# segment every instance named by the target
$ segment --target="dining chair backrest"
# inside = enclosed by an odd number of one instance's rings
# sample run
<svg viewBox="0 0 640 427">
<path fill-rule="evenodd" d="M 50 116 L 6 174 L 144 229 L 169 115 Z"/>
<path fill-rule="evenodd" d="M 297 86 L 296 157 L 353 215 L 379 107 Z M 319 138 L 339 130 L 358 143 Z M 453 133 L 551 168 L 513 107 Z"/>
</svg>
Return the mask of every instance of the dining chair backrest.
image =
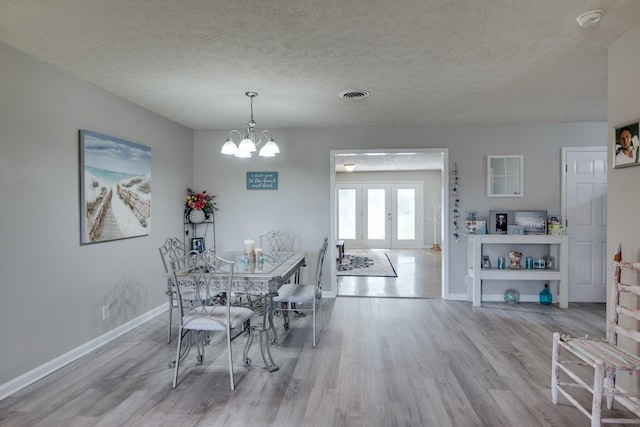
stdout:
<svg viewBox="0 0 640 427">
<path fill-rule="evenodd" d="M 224 259 L 207 250 L 202 252 L 191 251 L 173 263 L 174 283 L 179 283 L 179 276 L 186 273 L 193 287 L 191 292 L 193 296 L 189 296 L 189 315 L 211 318 L 215 308 L 224 305 L 227 309 L 227 322 L 229 319 L 230 298 L 226 297 L 231 294 L 234 272 L 234 263 Z M 181 319 L 186 314 L 182 303 L 181 286 L 177 286 L 176 290 Z M 220 280 L 215 274 L 225 273 L 224 284 L 222 289 L 213 285 Z"/>
<path fill-rule="evenodd" d="M 322 289 L 322 278 L 325 258 L 328 246 L 328 239 L 329 238 L 325 237 L 320 249 L 317 263 L 316 272 L 316 297 L 319 298 L 321 297 Z"/>
<path fill-rule="evenodd" d="M 290 252 L 294 251 L 294 246 L 296 238 L 295 236 L 280 230 L 272 230 L 267 233 L 260 236 L 260 244 L 264 251 L 276 253 L 281 252 Z"/>
<path fill-rule="evenodd" d="M 185 256 L 187 249 L 183 241 L 176 237 L 169 237 L 159 249 L 159 251 L 165 273 L 171 273 L 172 269 L 172 264 L 176 263 Z M 168 280 L 167 282 L 166 296 L 168 294 L 168 318 L 167 339 L 167 343 L 171 342 L 172 334 L 173 311 L 176 306 L 175 292 L 174 288 Z"/>
<path fill-rule="evenodd" d="M 171 264 L 181 258 L 183 258 L 186 253 L 186 245 L 179 239 L 175 237 L 169 237 L 165 242 L 159 249 L 160 254 L 165 272 L 166 273 L 171 273 Z"/>
</svg>

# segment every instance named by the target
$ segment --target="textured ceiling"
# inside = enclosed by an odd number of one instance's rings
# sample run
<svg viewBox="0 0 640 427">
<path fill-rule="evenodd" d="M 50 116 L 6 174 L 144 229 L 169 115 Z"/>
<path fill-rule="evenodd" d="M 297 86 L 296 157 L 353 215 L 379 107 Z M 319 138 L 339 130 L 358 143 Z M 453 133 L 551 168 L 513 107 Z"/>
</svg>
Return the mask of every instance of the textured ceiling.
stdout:
<svg viewBox="0 0 640 427">
<path fill-rule="evenodd" d="M 253 105 L 258 128 L 434 124 L 471 124 L 533 122 L 606 121 L 607 45 L 640 22 L 640 0 L 296 0 L 0 0 L 0 41 L 195 130 L 239 128 L 249 120 L 249 101 L 243 93 L 250 90 L 260 92 Z M 576 16 L 596 7 L 607 10 L 600 25 L 582 30 L 576 23 Z M 370 98 L 356 101 L 340 99 L 339 92 L 360 88 L 370 91 Z"/>
<path fill-rule="evenodd" d="M 346 164 L 353 164 L 355 168 L 353 173 L 361 172 L 382 171 L 409 171 L 432 170 L 443 170 L 444 164 L 444 153 L 428 150 L 425 152 L 384 152 L 378 151 L 371 153 L 360 152 L 345 154 L 336 154 L 335 159 L 335 168 L 336 172 L 347 172 L 344 166 Z"/>
</svg>

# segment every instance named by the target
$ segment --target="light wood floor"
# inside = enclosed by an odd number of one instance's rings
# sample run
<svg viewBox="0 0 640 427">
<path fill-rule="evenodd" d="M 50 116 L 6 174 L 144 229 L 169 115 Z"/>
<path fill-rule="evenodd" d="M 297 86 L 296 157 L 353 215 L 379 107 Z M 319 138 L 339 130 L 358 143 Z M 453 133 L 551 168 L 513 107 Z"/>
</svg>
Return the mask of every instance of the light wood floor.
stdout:
<svg viewBox="0 0 640 427">
<path fill-rule="evenodd" d="M 442 294 L 442 252 L 425 249 L 373 249 L 373 251 L 386 252 L 396 271 L 397 277 L 338 276 L 338 296 L 377 297 L 426 298 L 441 298 Z"/>
<path fill-rule="evenodd" d="M 366 298 L 340 298 L 325 301 L 325 325 L 315 349 L 311 347 L 310 318 L 293 318 L 289 332 L 279 327 L 281 340 L 272 353 L 282 369 L 271 374 L 262 369 L 258 346 L 252 347 L 253 366 L 247 369 L 241 365 L 241 341 L 235 342 L 237 389 L 229 391 L 224 346 L 208 347 L 204 365 L 196 366 L 191 354 L 183 367 L 177 389 L 171 389 L 172 372 L 167 366 L 175 351 L 174 343 L 166 344 L 166 316 L 161 315 L 103 347 L 0 402 L 0 425 L 5 426 L 350 426 L 588 426 L 587 418 L 561 398 L 559 405 L 552 405 L 550 395 L 551 332 L 555 331 L 604 336 L 605 308 L 603 304 L 571 304 L 567 310 L 536 304 L 486 303 L 475 309 L 468 303 L 436 299 Z"/>
</svg>

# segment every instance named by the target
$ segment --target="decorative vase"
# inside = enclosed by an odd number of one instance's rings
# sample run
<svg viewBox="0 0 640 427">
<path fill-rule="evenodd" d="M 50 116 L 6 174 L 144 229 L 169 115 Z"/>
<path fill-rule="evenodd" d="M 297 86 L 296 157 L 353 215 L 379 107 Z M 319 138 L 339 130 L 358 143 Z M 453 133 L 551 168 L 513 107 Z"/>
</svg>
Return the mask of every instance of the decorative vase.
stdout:
<svg viewBox="0 0 640 427">
<path fill-rule="evenodd" d="M 550 291 L 548 287 L 548 284 L 545 284 L 544 287 L 543 291 L 539 294 L 540 303 L 544 305 L 549 305 L 551 304 L 553 299 Z"/>
<path fill-rule="evenodd" d="M 192 223 L 202 223 L 205 219 L 205 214 L 203 210 L 193 209 L 192 209 L 189 214 L 189 221 Z"/>
</svg>

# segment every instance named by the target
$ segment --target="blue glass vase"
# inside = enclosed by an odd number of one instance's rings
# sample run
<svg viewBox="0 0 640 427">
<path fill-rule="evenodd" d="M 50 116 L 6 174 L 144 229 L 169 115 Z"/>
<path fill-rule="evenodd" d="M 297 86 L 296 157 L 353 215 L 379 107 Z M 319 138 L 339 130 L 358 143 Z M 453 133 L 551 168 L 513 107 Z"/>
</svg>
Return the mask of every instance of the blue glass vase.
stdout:
<svg viewBox="0 0 640 427">
<path fill-rule="evenodd" d="M 548 284 L 545 284 L 545 288 L 541 291 L 539 295 L 540 303 L 544 305 L 548 305 L 552 304 L 552 295 L 548 287 Z"/>
</svg>

